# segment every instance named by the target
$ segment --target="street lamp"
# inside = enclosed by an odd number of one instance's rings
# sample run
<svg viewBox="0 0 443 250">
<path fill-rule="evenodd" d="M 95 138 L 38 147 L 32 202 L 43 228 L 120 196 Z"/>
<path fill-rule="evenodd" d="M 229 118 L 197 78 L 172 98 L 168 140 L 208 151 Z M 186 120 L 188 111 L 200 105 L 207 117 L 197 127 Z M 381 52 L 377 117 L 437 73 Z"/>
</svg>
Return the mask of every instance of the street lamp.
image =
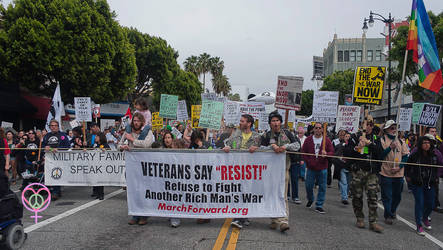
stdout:
<svg viewBox="0 0 443 250">
<path fill-rule="evenodd" d="M 391 68 L 391 60 L 390 56 L 391 44 L 391 36 L 392 24 L 395 20 L 391 17 L 391 13 L 389 13 L 389 18 L 387 19 L 381 15 L 377 13 L 370 11 L 369 19 L 365 18 L 364 19 L 363 28 L 362 28 L 365 33 L 368 29 L 367 23 L 368 25 L 369 23 L 369 27 L 373 27 L 374 23 L 374 20 L 378 20 L 384 22 L 382 23 L 388 24 L 388 41 L 389 39 L 388 46 L 388 72 L 389 72 L 387 80 L 388 82 L 388 120 L 390 119 L 391 115 L 391 82 L 390 78 Z"/>
</svg>

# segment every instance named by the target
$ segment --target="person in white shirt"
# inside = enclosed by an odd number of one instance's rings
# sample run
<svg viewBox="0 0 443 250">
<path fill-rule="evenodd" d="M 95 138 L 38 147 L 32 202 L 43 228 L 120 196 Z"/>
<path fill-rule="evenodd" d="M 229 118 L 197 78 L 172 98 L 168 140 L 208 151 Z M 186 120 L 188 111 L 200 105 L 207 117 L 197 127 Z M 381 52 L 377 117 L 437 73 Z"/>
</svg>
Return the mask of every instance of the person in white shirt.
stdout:
<svg viewBox="0 0 443 250">
<path fill-rule="evenodd" d="M 105 129 L 104 131 L 108 145 L 110 146 L 111 150 L 116 150 L 116 145 L 118 142 L 118 140 L 114 137 L 110 131 L 111 128 L 107 128 L 109 129 Z"/>
<path fill-rule="evenodd" d="M 304 128 L 300 126 L 300 127 L 297 128 L 297 135 L 296 135 L 300 141 L 302 147 L 306 138 L 307 138 L 305 134 Z M 304 161 L 301 161 L 300 164 L 300 169 L 299 176 L 303 182 L 304 180 L 305 182 L 306 172 L 306 165 Z"/>
</svg>

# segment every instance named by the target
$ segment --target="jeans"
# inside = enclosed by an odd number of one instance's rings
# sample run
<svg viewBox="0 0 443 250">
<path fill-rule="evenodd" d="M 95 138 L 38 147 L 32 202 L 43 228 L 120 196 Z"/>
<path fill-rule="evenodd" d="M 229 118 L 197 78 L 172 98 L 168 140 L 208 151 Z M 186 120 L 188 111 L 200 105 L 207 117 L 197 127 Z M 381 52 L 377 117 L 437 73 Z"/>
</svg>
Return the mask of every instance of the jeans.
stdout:
<svg viewBox="0 0 443 250">
<path fill-rule="evenodd" d="M 314 201 L 314 195 L 313 190 L 315 182 L 318 182 L 319 187 L 317 196 L 316 207 L 321 208 L 323 207 L 323 202 L 324 204 L 326 190 L 327 174 L 327 169 L 321 170 L 312 170 L 308 168 L 307 171 L 306 179 L 305 183 L 308 201 Z"/>
<path fill-rule="evenodd" d="M 393 218 L 396 212 L 398 205 L 400 204 L 403 187 L 403 177 L 399 177 L 393 178 L 389 177 L 381 176 L 381 194 L 384 207 L 384 215 L 385 219 L 388 218 Z"/>
<path fill-rule="evenodd" d="M 292 165 L 291 163 L 290 174 L 290 188 L 291 194 L 290 196 L 288 191 L 288 197 L 290 197 L 293 199 L 299 198 L 298 191 L 298 187 L 299 177 L 301 165 L 298 163 L 293 163 Z"/>
<path fill-rule="evenodd" d="M 415 199 L 415 215 L 416 225 L 421 227 L 423 219 L 427 219 L 430 215 L 434 206 L 435 194 L 435 186 L 431 186 L 430 188 L 426 187 L 413 185 L 411 184 L 410 186 Z"/>
<path fill-rule="evenodd" d="M 339 185 L 341 197 L 342 200 L 348 200 L 349 187 L 350 181 L 350 175 L 349 171 L 343 168 L 342 168 L 340 172 L 340 176 Z"/>
<path fill-rule="evenodd" d="M 331 161 L 328 161 L 327 177 L 327 184 L 329 187 L 332 183 L 332 173 L 331 171 L 332 165 Z"/>
<path fill-rule="evenodd" d="M 306 177 L 306 163 L 304 163 L 304 164 L 300 166 L 300 175 L 305 181 Z"/>
</svg>

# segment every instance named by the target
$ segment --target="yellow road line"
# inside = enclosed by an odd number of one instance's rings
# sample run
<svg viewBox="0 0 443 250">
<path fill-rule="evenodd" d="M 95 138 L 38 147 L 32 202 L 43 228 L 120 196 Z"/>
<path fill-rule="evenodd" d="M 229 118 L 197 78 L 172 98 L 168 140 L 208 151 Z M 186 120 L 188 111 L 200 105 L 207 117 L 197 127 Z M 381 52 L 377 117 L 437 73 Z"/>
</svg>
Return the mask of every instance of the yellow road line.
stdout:
<svg viewBox="0 0 443 250">
<path fill-rule="evenodd" d="M 230 237 L 229 243 L 228 244 L 226 250 L 235 250 L 236 248 L 237 241 L 239 236 L 240 229 L 235 227 L 233 227 Z"/>
<path fill-rule="evenodd" d="M 226 219 L 220 231 L 216 241 L 213 247 L 213 250 L 220 250 L 223 246 L 226 236 L 231 224 L 232 220 L 233 219 Z"/>
</svg>

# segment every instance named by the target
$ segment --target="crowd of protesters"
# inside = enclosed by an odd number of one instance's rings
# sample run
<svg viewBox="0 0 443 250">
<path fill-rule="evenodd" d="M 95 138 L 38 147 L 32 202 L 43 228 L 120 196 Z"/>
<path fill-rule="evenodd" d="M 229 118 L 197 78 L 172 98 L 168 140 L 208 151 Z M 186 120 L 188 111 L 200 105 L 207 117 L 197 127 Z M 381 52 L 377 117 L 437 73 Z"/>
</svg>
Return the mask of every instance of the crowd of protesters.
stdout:
<svg viewBox="0 0 443 250">
<path fill-rule="evenodd" d="M 108 149 L 125 151 L 135 148 L 196 149 L 221 149 L 228 154 L 232 150 L 245 150 L 252 154 L 258 149 L 272 150 L 276 153 L 287 153 L 285 170 L 286 204 L 287 217 L 279 218 L 272 218 L 270 227 L 283 232 L 289 230 L 289 217 L 288 201 L 301 205 L 303 198 L 299 196 L 300 181 L 304 182 L 306 191 L 306 207 L 310 208 L 315 204 L 315 211 L 321 214 L 326 213 L 325 202 L 327 187 L 331 187 L 331 179 L 337 179 L 341 203 L 345 206 L 352 204 L 357 228 L 365 228 L 365 216 L 363 212 L 363 198 L 365 192 L 367 197 L 369 230 L 380 233 L 384 230 L 378 221 L 377 209 L 380 196 L 384 207 L 384 223 L 391 226 L 397 218 L 397 208 L 401 202 L 404 180 L 415 199 L 415 217 L 418 234 L 424 235 L 424 229 L 431 230 L 431 211 L 443 212 L 440 206 L 438 190 L 439 179 L 443 177 L 443 168 L 432 167 L 428 165 L 443 165 L 443 144 L 434 127 L 427 128 L 424 136 L 419 136 L 411 132 L 398 132 L 396 121 L 390 120 L 380 126 L 376 125 L 370 116 L 365 122 L 365 129 L 353 134 L 341 129 L 337 134 L 329 132 L 325 135 L 323 124 L 317 122 L 306 127 L 300 126 L 291 131 L 283 127 L 283 118 L 276 110 L 269 115 L 270 130 L 265 132 L 254 130 L 254 119 L 249 115 L 242 115 L 238 130 L 232 125 L 227 125 L 222 131 L 209 131 L 205 129 L 192 129 L 190 124 L 178 123 L 173 127 L 181 134 L 178 138 L 170 124 L 159 130 L 152 130 L 151 114 L 145 101 L 140 99 L 135 102 L 136 109 L 130 122 L 126 125 L 117 120 L 114 126 L 100 129 L 98 123 L 91 123 L 86 131 L 80 126 L 65 132 L 61 131 L 59 122 L 53 119 L 49 125 L 50 131 L 42 130 L 19 131 L 17 134 L 10 130 L 6 132 L 0 128 L 0 148 L 5 148 L 0 155 L 0 164 L 12 184 L 16 184 L 19 178 L 23 178 L 21 190 L 44 169 L 44 152 L 63 149 L 74 150 L 91 149 L 104 150 Z M 130 225 L 146 225 L 148 217 L 134 216 L 129 221 Z M 94 187 L 91 196 L 104 200 L 104 187 Z M 62 196 L 61 187 L 51 186 L 52 199 L 57 200 Z M 239 228 L 249 224 L 249 219 L 233 219 L 232 225 Z M 169 218 L 170 224 L 173 228 L 180 226 L 180 218 Z M 197 223 L 208 223 L 208 219 L 199 219 Z M 317 196 L 313 193 L 317 187 Z M 18 150 L 24 147 L 28 150 Z"/>
</svg>

